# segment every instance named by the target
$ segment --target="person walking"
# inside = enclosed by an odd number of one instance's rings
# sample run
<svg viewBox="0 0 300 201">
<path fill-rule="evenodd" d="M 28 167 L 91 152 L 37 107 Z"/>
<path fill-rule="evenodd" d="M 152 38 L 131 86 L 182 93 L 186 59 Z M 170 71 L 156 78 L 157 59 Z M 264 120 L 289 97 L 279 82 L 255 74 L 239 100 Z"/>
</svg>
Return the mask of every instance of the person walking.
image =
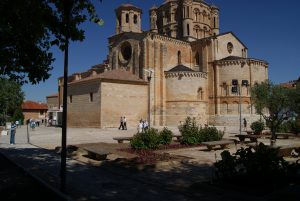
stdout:
<svg viewBox="0 0 300 201">
<path fill-rule="evenodd" d="M 123 118 L 123 131 L 124 129 L 127 130 L 127 120 L 125 116 Z"/>
<path fill-rule="evenodd" d="M 120 118 L 120 125 L 118 129 L 120 130 L 122 127 L 122 130 L 124 130 L 123 119 L 122 115 Z"/>
<path fill-rule="evenodd" d="M 19 128 L 19 121 L 17 119 L 15 123 L 17 128 Z"/>
<path fill-rule="evenodd" d="M 13 122 L 11 122 L 10 137 L 10 145 L 14 145 L 15 144 L 15 140 L 16 128 L 16 124 Z"/>
<path fill-rule="evenodd" d="M 244 131 L 246 131 L 247 127 L 247 121 L 244 117 L 243 119 Z"/>
<path fill-rule="evenodd" d="M 138 133 L 142 133 L 143 131 L 143 122 L 141 119 L 138 125 Z"/>
</svg>

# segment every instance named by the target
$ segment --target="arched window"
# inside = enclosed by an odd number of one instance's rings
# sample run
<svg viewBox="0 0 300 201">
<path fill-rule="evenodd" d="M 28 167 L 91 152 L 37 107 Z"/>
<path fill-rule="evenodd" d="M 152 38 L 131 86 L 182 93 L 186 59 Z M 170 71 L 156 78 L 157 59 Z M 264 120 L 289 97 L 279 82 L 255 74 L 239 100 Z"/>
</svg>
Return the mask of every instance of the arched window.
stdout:
<svg viewBox="0 0 300 201">
<path fill-rule="evenodd" d="M 126 23 L 129 23 L 129 14 L 127 12 L 126 17 Z"/>
<path fill-rule="evenodd" d="M 187 24 L 187 34 L 189 37 L 190 33 L 189 28 L 189 24 Z"/>
<path fill-rule="evenodd" d="M 206 35 L 207 30 L 208 32 L 206 25 L 203 29 L 204 37 L 205 39 Z"/>
<path fill-rule="evenodd" d="M 202 87 L 200 87 L 197 92 L 197 99 L 199 100 L 203 100 L 203 91 Z"/>
<path fill-rule="evenodd" d="M 195 9 L 194 10 L 194 19 L 197 23 L 200 19 L 199 18 L 199 14 L 200 12 L 197 8 Z"/>
<path fill-rule="evenodd" d="M 193 31 L 194 29 L 194 38 L 195 36 L 198 40 L 200 37 L 200 27 L 196 25 L 196 27 L 195 25 Z"/>
<path fill-rule="evenodd" d="M 181 64 L 181 51 L 178 51 L 177 56 L 178 54 L 178 65 Z"/>
<path fill-rule="evenodd" d="M 137 24 L 137 20 L 138 16 L 136 15 L 134 15 L 134 24 Z"/>
<path fill-rule="evenodd" d="M 222 102 L 220 109 L 220 113 L 224 115 L 224 114 L 228 114 L 229 110 L 228 112 L 228 104 L 225 100 L 224 102 Z"/>
<path fill-rule="evenodd" d="M 198 51 L 195 55 L 195 65 L 198 66 L 200 65 L 199 55 Z"/>
<path fill-rule="evenodd" d="M 214 22 L 214 28 L 216 28 L 216 20 L 215 16 L 213 20 Z"/>
</svg>

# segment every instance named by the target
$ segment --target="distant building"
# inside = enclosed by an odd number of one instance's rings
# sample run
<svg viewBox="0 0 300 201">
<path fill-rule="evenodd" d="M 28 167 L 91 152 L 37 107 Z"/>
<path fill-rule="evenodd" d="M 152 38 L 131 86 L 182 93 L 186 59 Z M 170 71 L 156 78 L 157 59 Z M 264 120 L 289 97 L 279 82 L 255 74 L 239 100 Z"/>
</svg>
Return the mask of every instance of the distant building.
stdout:
<svg viewBox="0 0 300 201">
<path fill-rule="evenodd" d="M 279 85 L 282 86 L 284 88 L 286 88 L 291 89 L 296 88 L 297 84 L 297 80 L 293 80 L 288 82 L 282 83 Z"/>
<path fill-rule="evenodd" d="M 49 110 L 59 110 L 59 97 L 58 93 L 53 94 L 48 96 L 46 96 L 46 100 L 47 104 Z"/>
<path fill-rule="evenodd" d="M 22 105 L 22 110 L 24 117 L 24 121 L 29 120 L 27 119 L 32 119 L 37 121 L 41 121 L 45 119 L 46 117 L 47 112 L 48 108 L 47 104 L 43 103 L 36 102 L 27 100 L 28 101 L 24 101 Z"/>
<path fill-rule="evenodd" d="M 68 79 L 68 126 L 75 127 L 118 127 L 120 116 L 127 116 L 128 126 L 135 126 L 140 119 L 147 119 L 150 114 L 150 126 L 176 126 L 188 116 L 194 117 L 199 124 L 230 125 L 239 125 L 239 112 L 250 122 L 258 118 L 252 105 L 250 97 L 250 87 L 268 79 L 268 63 L 263 60 L 248 57 L 248 48 L 233 32 L 219 33 L 219 8 L 200 0 L 167 0 L 158 7 L 152 7 L 149 11 L 150 27 L 149 31 L 141 31 L 141 9 L 131 4 L 123 4 L 115 10 L 116 18 L 115 35 L 108 38 L 109 44 L 108 60 L 104 64 L 93 67 L 86 72 L 72 74 Z M 63 78 L 58 78 L 60 106 L 62 104 Z"/>
</svg>

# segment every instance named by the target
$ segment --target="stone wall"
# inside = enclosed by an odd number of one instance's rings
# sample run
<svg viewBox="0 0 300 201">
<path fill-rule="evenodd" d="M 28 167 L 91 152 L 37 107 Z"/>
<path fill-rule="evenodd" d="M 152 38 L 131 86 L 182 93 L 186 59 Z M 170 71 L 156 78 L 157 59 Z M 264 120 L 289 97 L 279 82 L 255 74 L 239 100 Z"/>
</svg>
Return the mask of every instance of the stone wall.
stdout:
<svg viewBox="0 0 300 201">
<path fill-rule="evenodd" d="M 211 115 L 209 118 L 209 124 L 211 125 L 234 126 L 239 126 L 240 124 L 240 116 L 238 115 Z M 260 116 L 258 115 L 253 114 L 253 115 L 246 114 L 246 115 L 242 113 L 242 119 L 245 118 L 246 118 L 247 122 L 247 128 L 249 129 L 252 122 L 256 121 L 260 119 Z M 242 123 L 242 127 L 243 129 L 243 125 Z"/>
<path fill-rule="evenodd" d="M 49 96 L 48 98 L 47 96 L 47 101 L 48 109 L 58 109 L 59 105 L 58 96 Z"/>
<path fill-rule="evenodd" d="M 206 73 L 196 72 L 175 72 L 173 73 L 166 73 L 166 125 L 171 126 L 178 125 L 180 121 L 184 121 L 187 116 L 195 117 L 197 122 L 203 125 L 207 123 L 208 114 L 207 111 L 207 82 Z"/>
<path fill-rule="evenodd" d="M 136 127 L 140 119 L 147 119 L 148 109 L 148 85 L 140 85 L 128 84 L 116 83 L 102 82 L 101 85 L 101 127 L 119 127 L 120 121 L 120 116 L 125 116 L 127 120 L 127 127 Z"/>
<path fill-rule="evenodd" d="M 44 110 L 23 110 L 24 120 L 25 123 L 27 121 L 25 120 L 31 119 L 36 120 L 40 120 L 45 119 L 46 111 Z"/>
<path fill-rule="evenodd" d="M 73 127 L 100 127 L 100 88 L 101 86 L 100 79 L 95 79 L 87 81 L 83 81 L 71 84 L 68 87 L 68 126 Z M 92 95 L 92 100 L 90 99 Z"/>
<path fill-rule="evenodd" d="M 247 57 L 247 52 L 246 48 L 232 33 L 228 33 L 217 37 L 216 42 L 215 40 L 216 50 L 216 60 L 217 60 L 228 57 L 229 56 Z M 228 49 L 228 43 L 230 43 L 233 45 L 232 50 L 232 52 L 229 52 Z"/>
</svg>

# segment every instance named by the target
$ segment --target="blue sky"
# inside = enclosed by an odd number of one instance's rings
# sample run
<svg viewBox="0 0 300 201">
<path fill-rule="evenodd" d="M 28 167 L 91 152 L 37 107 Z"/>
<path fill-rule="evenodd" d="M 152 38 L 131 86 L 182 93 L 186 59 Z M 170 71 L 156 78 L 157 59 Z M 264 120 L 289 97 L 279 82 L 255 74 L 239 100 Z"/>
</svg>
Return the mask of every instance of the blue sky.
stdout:
<svg viewBox="0 0 300 201">
<path fill-rule="evenodd" d="M 269 64 L 269 79 L 276 83 L 284 82 L 296 79 L 300 76 L 300 24 L 298 20 L 300 19 L 300 0 L 279 1 L 269 0 L 206 0 L 206 2 L 215 4 L 220 10 L 220 33 L 231 31 L 248 47 L 248 57 L 266 60 Z M 107 38 L 115 34 L 115 16 L 114 9 L 123 3 L 131 3 L 143 9 L 142 20 L 142 26 L 143 30 L 149 30 L 149 18 L 148 11 L 154 4 L 158 6 L 165 0 L 103 0 L 103 4 L 95 0 L 95 4 L 98 14 L 105 22 L 104 26 L 100 26 L 87 22 L 82 25 L 85 31 L 86 39 L 82 42 L 72 42 L 69 49 L 69 75 L 76 72 L 82 72 L 87 70 L 93 65 L 101 63 L 106 57 L 108 53 L 108 43 Z M 54 69 L 51 72 L 51 77 L 46 81 L 37 85 L 26 84 L 23 87 L 27 100 L 41 101 L 45 102 L 46 96 L 57 92 L 57 78 L 63 75 L 63 53 L 56 48 L 52 49 L 56 60 L 53 64 Z"/>
</svg>

